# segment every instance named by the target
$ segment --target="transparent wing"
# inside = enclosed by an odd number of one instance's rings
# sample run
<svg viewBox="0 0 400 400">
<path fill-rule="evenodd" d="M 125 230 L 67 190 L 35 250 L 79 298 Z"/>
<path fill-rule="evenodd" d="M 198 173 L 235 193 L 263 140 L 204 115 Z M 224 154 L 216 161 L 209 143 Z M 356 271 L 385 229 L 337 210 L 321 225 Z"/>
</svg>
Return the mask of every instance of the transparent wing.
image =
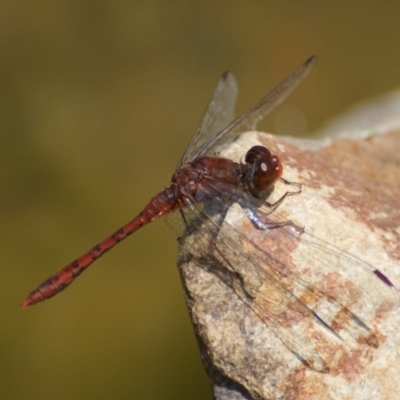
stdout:
<svg viewBox="0 0 400 400">
<path fill-rule="evenodd" d="M 210 254 L 223 268 L 212 269 L 239 297 L 298 358 L 315 370 L 325 372 L 327 367 L 309 334 L 313 329 L 312 325 L 318 323 L 341 341 L 350 338 L 374 348 L 379 346 L 378 338 L 371 328 L 380 312 L 398 307 L 399 299 L 398 293 L 383 274 L 371 265 L 301 229 L 294 229 L 292 224 L 281 224 L 286 220 L 276 210 L 272 210 L 265 205 L 258 209 L 251 204 L 252 200 L 237 189 L 211 180 L 201 185 L 201 197 L 214 199 L 210 204 L 204 204 L 201 209 L 197 209 L 196 199 L 188 200 L 184 209 L 185 219 L 194 221 L 192 214 L 202 221 L 195 231 L 197 236 L 190 250 L 196 258 L 210 260 Z M 291 256 L 295 250 L 298 256 L 294 262 Z M 229 215 L 233 207 L 235 215 L 233 219 Z M 226 273 L 220 273 L 225 267 Z M 225 209 L 223 216 L 219 213 Z"/>
<path fill-rule="evenodd" d="M 206 141 L 202 140 L 197 142 L 195 146 L 190 145 L 190 151 L 187 151 L 184 156 L 184 161 L 188 161 L 206 153 L 213 147 L 223 141 L 227 141 L 232 138 L 245 129 L 255 129 L 258 122 L 271 112 L 276 106 L 283 102 L 309 72 L 317 60 L 316 56 L 312 56 L 304 63 L 270 92 L 254 106 L 229 125 L 220 130 L 216 131 L 215 134 L 207 134 L 207 138 L 211 139 Z M 193 142 L 197 134 L 197 132 L 192 141 Z"/>
<path fill-rule="evenodd" d="M 187 162 L 193 159 L 197 149 L 201 147 L 215 135 L 231 123 L 234 117 L 234 110 L 237 98 L 237 85 L 235 77 L 229 72 L 222 73 L 222 75 L 213 93 L 198 127 L 178 165 L 178 167 Z"/>
</svg>

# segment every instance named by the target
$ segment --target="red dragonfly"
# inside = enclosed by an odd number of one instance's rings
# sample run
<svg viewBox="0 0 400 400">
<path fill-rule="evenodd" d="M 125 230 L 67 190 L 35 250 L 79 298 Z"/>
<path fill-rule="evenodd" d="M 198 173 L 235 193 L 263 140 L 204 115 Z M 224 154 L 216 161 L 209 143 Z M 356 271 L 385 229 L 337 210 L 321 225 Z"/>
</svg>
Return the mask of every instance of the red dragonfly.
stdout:
<svg viewBox="0 0 400 400">
<path fill-rule="evenodd" d="M 340 268 L 358 271 L 381 285 L 382 298 L 394 302 L 396 293 L 390 280 L 381 272 L 368 264 L 321 241 L 278 215 L 271 221 L 271 216 L 287 196 L 301 193 L 300 185 L 286 181 L 281 177 L 283 169 L 280 159 L 263 146 L 254 146 L 246 154 L 244 163 L 237 163 L 227 159 L 209 155 L 215 147 L 233 138 L 246 128 L 255 128 L 256 124 L 286 98 L 309 72 L 317 60 L 311 57 L 254 106 L 232 122 L 237 90 L 235 77 L 227 71 L 221 77 L 213 93 L 200 124 L 187 149 L 179 162 L 170 186 L 153 197 L 146 206 L 134 219 L 42 283 L 23 300 L 22 307 L 27 307 L 54 296 L 68 286 L 89 266 L 106 252 L 135 231 L 156 219 L 175 211 L 182 216 L 187 228 L 194 219 L 212 220 L 205 207 L 201 208 L 199 204 L 227 203 L 238 202 L 246 217 L 259 231 L 269 231 L 273 228 L 281 227 L 285 235 L 296 238 L 314 249 L 314 258 L 328 260 L 321 264 L 321 271 L 334 258 L 340 261 Z M 224 248 L 220 254 L 233 260 L 231 264 L 240 264 L 237 270 L 237 276 L 242 274 L 243 268 L 248 268 L 257 277 L 261 276 L 268 286 L 264 294 L 254 294 L 257 290 L 251 287 L 239 288 L 245 284 L 245 280 L 239 279 L 234 283 L 243 300 L 277 335 L 304 363 L 316 370 L 323 372 L 327 370 L 327 366 L 311 343 L 300 341 L 285 327 L 284 314 L 271 311 L 265 294 L 271 289 L 279 293 L 285 304 L 302 317 L 312 317 L 335 335 L 341 337 L 334 316 L 340 313 L 342 323 L 341 329 L 373 346 L 377 347 L 377 340 L 368 327 L 352 308 L 347 298 L 339 294 L 335 297 L 328 295 L 314 283 L 309 285 L 300 277 L 280 265 L 278 261 L 252 242 L 253 253 L 263 254 L 252 258 L 242 253 L 228 237 L 222 237 L 221 242 Z M 285 184 L 298 186 L 296 191 L 287 192 L 277 201 L 271 204 L 266 199 L 279 179 Z M 294 290 L 295 284 L 313 294 L 314 303 L 302 301 Z M 334 306 L 323 312 L 317 312 L 316 300 L 324 300 Z M 267 258 L 272 272 L 260 266 L 261 260 Z M 369 300 L 378 306 L 382 301 L 370 295 Z M 260 210 L 261 203 L 267 211 Z"/>
</svg>

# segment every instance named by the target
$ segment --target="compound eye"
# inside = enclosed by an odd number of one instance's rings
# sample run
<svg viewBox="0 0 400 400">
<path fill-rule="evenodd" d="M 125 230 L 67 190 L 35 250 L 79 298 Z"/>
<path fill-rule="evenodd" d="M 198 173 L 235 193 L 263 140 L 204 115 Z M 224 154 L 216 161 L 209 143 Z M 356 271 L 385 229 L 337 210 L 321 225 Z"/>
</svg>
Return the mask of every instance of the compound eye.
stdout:
<svg viewBox="0 0 400 400">
<path fill-rule="evenodd" d="M 278 156 L 272 155 L 268 149 L 262 146 L 254 146 L 246 153 L 245 162 L 254 166 L 253 182 L 252 183 L 253 187 L 259 191 L 264 191 L 270 189 L 283 173 L 283 168 Z"/>
</svg>

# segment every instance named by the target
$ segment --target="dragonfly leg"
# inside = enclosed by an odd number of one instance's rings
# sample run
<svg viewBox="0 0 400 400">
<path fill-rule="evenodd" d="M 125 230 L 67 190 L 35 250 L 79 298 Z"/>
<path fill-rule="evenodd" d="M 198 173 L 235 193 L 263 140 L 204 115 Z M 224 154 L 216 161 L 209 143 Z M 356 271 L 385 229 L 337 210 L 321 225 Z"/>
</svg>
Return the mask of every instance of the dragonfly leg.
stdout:
<svg viewBox="0 0 400 400">
<path fill-rule="evenodd" d="M 265 205 L 271 209 L 271 211 L 272 211 L 279 207 L 280 204 L 284 201 L 286 197 L 293 196 L 301 194 L 302 189 L 302 185 L 299 183 L 287 181 L 286 179 L 282 178 L 278 179 L 283 182 L 285 185 L 289 185 L 296 186 L 298 190 L 292 191 L 288 191 L 278 199 L 278 200 L 273 203 L 269 202 L 265 200 Z"/>
<path fill-rule="evenodd" d="M 255 228 L 261 230 L 269 230 L 278 228 L 288 226 L 292 228 L 300 235 L 304 232 L 304 227 L 300 227 L 291 220 L 277 221 L 268 221 L 263 218 L 255 211 L 251 209 L 246 207 L 242 207 L 245 214 L 252 223 Z M 271 211 L 266 214 L 267 215 L 273 212 Z M 283 197 L 284 198 L 285 194 Z"/>
</svg>

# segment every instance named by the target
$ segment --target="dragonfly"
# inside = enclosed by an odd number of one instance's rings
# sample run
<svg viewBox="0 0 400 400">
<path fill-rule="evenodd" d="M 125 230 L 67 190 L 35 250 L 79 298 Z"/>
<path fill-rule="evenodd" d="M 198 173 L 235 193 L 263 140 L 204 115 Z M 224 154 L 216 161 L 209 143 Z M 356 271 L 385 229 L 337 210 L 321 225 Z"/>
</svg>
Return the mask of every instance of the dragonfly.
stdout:
<svg viewBox="0 0 400 400">
<path fill-rule="evenodd" d="M 232 72 L 223 73 L 213 93 L 198 127 L 180 161 L 168 187 L 154 196 L 137 216 L 110 236 L 70 263 L 46 280 L 29 294 L 20 304 L 24 308 L 50 298 L 59 293 L 67 287 L 96 260 L 117 244 L 142 227 L 163 216 L 178 215 L 188 228 L 195 221 L 207 221 L 212 228 L 204 228 L 204 236 L 211 244 L 218 242 L 213 251 L 233 268 L 234 272 L 231 284 L 245 304 L 260 318 L 305 365 L 319 372 L 325 372 L 329 369 L 310 341 L 300 340 L 287 326 L 283 309 L 288 308 L 302 319 L 308 318 L 316 321 L 339 338 L 341 329 L 374 348 L 378 346 L 377 338 L 351 305 L 346 294 L 330 294 L 316 283 L 309 283 L 304 278 L 282 264 L 276 256 L 267 253 L 259 243 L 243 236 L 240 232 L 235 232 L 242 242 L 246 241 L 252 248 L 252 255 L 243 252 L 231 235 L 223 235 L 218 224 L 207 210 L 213 204 L 227 205 L 238 203 L 249 222 L 260 232 L 280 231 L 282 244 L 287 237 L 299 241 L 313 249 L 313 260 L 324 272 L 334 260 L 344 272 L 354 270 L 379 286 L 382 298 L 395 304 L 396 292 L 391 281 L 378 269 L 320 240 L 275 212 L 288 196 L 301 193 L 301 185 L 287 181 L 282 177 L 283 166 L 279 156 L 271 154 L 270 150 L 263 146 L 254 146 L 247 151 L 243 162 L 237 162 L 215 155 L 216 149 L 235 138 L 246 129 L 252 129 L 277 106 L 285 100 L 315 65 L 317 58 L 313 55 L 302 64 L 255 105 L 235 120 L 234 111 L 237 95 L 237 84 Z M 294 185 L 297 189 L 286 191 L 276 202 L 269 202 L 268 197 L 278 180 L 286 185 Z M 381 299 L 373 296 L 364 296 L 376 307 L 381 304 Z M 309 296 L 301 296 L 295 288 L 306 292 Z M 272 292 L 276 294 L 273 301 L 267 295 Z M 321 312 L 321 302 L 328 304 Z M 246 273 L 252 274 L 252 279 L 245 278 Z M 338 317 L 342 323 L 338 329 Z M 194 224 L 201 230 L 203 225 Z M 250 284 L 252 280 L 258 282 L 254 285 Z M 268 267 L 260 265 L 267 263 Z"/>
</svg>

